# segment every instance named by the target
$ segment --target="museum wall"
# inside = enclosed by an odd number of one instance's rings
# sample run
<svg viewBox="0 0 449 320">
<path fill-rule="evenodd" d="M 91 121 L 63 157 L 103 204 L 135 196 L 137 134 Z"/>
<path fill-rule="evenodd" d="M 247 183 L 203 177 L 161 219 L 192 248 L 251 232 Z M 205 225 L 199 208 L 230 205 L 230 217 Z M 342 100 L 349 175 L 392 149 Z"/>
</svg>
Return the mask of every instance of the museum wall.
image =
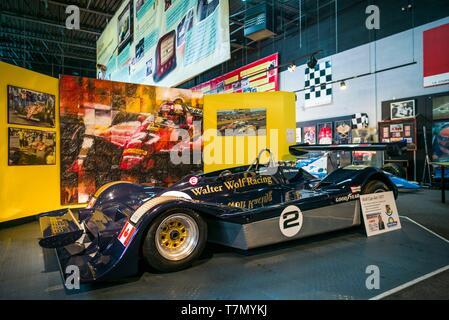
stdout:
<svg viewBox="0 0 449 320">
<path fill-rule="evenodd" d="M 47 76 L 8 64 L 0 62 L 0 142 L 0 185 L 2 186 L 0 194 L 0 222 L 17 219 L 47 211 L 60 208 L 59 185 L 59 137 L 56 133 L 56 164 L 48 165 L 14 166 L 8 166 L 8 127 L 56 132 L 59 125 L 59 110 L 58 79 Z M 55 128 L 40 128 L 34 126 L 16 125 L 8 124 L 7 89 L 8 84 L 54 95 L 56 99 L 56 119 Z"/>
<path fill-rule="evenodd" d="M 448 23 L 448 17 L 356 48 L 320 60 L 330 59 L 332 63 L 332 72 L 334 81 L 406 64 L 416 61 L 416 64 L 380 73 L 346 81 L 347 90 L 340 90 L 340 83 L 333 84 L 333 103 L 318 107 L 304 108 L 304 92 L 297 92 L 296 121 L 301 122 L 350 115 L 358 112 L 367 113 L 370 118 L 371 126 L 375 127 L 381 119 L 381 105 L 383 101 L 400 99 L 408 97 L 445 92 L 449 91 L 449 85 L 429 88 L 423 88 L 423 31 Z M 296 91 L 304 88 L 304 75 L 305 65 L 297 67 L 296 71 L 292 73 L 287 71 L 282 72 L 280 78 L 280 90 L 287 91 Z"/>
<path fill-rule="evenodd" d="M 204 139 L 211 139 L 204 146 L 204 172 L 210 172 L 240 165 L 250 164 L 256 157 L 261 150 L 268 147 L 275 155 L 277 160 L 288 160 L 290 155 L 288 149 L 289 146 L 295 143 L 295 94 L 286 92 L 271 92 L 265 93 L 222 94 L 214 95 L 205 95 L 204 100 L 205 107 L 204 112 Z M 233 110 L 235 109 L 266 109 L 266 135 L 252 136 L 227 136 L 225 137 L 217 136 L 217 112 L 224 110 Z M 212 129 L 210 136 L 208 129 Z"/>
</svg>

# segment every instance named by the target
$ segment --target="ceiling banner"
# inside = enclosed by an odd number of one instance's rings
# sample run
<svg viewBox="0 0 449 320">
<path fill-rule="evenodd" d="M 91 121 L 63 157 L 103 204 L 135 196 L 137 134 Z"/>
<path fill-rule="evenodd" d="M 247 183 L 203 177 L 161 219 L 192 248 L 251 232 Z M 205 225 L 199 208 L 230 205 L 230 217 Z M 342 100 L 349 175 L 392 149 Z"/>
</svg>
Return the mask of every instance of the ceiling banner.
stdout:
<svg viewBox="0 0 449 320">
<path fill-rule="evenodd" d="M 205 71 L 230 59 L 229 12 L 228 0 L 128 0 L 123 3 L 107 26 L 97 42 L 97 77 L 101 79 L 169 87 L 176 86 Z"/>
</svg>

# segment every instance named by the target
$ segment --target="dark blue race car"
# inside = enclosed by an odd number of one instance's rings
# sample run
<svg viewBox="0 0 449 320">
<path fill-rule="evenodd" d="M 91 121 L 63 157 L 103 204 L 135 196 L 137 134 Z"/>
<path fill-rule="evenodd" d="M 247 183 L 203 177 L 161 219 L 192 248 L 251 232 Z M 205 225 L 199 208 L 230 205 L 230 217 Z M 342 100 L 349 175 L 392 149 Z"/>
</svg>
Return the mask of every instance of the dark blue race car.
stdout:
<svg viewBox="0 0 449 320">
<path fill-rule="evenodd" d="M 362 224 L 359 203 L 360 194 L 393 191 L 397 197 L 397 188 L 381 169 L 363 166 L 349 166 L 335 171 L 321 181 L 302 169 L 286 163 L 275 163 L 270 154 L 270 161 L 263 165 L 258 159 L 251 165 L 205 174 L 187 176 L 168 189 L 138 185 L 125 182 L 114 182 L 100 188 L 91 199 L 87 208 L 74 211 L 67 209 L 40 214 L 40 223 L 43 236 L 40 241 L 42 247 L 56 249 L 61 268 L 65 271 L 68 266 L 79 266 L 80 280 L 84 282 L 113 279 L 132 275 L 138 272 L 139 261 L 143 259 L 153 268 L 163 272 L 172 272 L 188 267 L 199 257 L 207 241 L 245 250 L 351 227 Z M 364 145 L 316 146 L 300 145 L 290 147 L 290 152 L 297 156 L 315 150 L 334 151 L 376 150 L 399 154 L 405 146 L 401 144 L 370 144 Z"/>
</svg>

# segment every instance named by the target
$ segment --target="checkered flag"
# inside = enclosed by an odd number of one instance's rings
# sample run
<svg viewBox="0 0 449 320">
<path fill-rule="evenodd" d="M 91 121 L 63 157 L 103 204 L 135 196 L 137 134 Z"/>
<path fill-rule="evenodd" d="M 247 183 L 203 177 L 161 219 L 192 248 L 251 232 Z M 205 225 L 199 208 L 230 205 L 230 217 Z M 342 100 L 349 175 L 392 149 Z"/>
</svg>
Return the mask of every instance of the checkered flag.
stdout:
<svg viewBox="0 0 449 320">
<path fill-rule="evenodd" d="M 326 61 L 317 64 L 314 68 L 310 68 L 306 67 L 305 72 L 305 108 L 310 107 L 323 105 L 332 103 L 332 66 L 330 61 Z"/>
<path fill-rule="evenodd" d="M 369 125 L 369 118 L 367 114 L 365 113 L 358 113 L 352 116 L 352 128 L 355 129 L 363 129 L 368 127 Z"/>
</svg>

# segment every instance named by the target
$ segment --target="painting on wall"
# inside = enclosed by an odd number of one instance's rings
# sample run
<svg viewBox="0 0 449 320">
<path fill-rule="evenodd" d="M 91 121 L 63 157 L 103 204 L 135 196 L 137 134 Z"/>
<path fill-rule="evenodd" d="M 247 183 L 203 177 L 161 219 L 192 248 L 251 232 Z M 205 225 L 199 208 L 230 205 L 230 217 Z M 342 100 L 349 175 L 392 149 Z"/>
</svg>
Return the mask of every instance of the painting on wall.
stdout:
<svg viewBox="0 0 449 320">
<path fill-rule="evenodd" d="M 8 166 L 20 166 L 43 165 L 54 165 L 56 162 L 56 132 L 17 128 L 8 128 L 9 153 L 8 162 Z"/>
<path fill-rule="evenodd" d="M 258 109 L 246 109 L 222 110 L 217 112 L 217 128 L 221 136 L 241 136 L 250 135 L 248 136 L 262 135 L 266 135 L 266 109 L 260 108 Z"/>
<path fill-rule="evenodd" d="M 202 164 L 193 159 L 183 164 L 174 164 L 171 160 L 171 154 L 186 151 L 201 150 L 203 98 L 202 93 L 187 90 L 156 87 L 69 76 L 63 76 L 60 81 L 61 149 L 61 204 L 85 203 L 98 188 L 107 183 L 121 180 L 153 186 L 169 186 L 188 174 L 202 170 Z M 187 131 L 188 139 L 183 136 Z"/>
<path fill-rule="evenodd" d="M 51 128 L 55 128 L 55 96 L 50 94 L 40 92 L 10 85 L 7 86 L 8 95 L 8 123 L 13 124 Z"/>
<path fill-rule="evenodd" d="M 433 127 L 433 140 L 432 147 L 433 153 L 432 157 L 433 161 L 438 162 L 449 162 L 449 121 L 441 121 L 439 122 L 434 122 Z"/>
<path fill-rule="evenodd" d="M 338 144 L 350 144 L 352 141 L 352 135 L 351 133 L 352 129 L 352 125 L 351 120 L 347 120 L 335 121 L 335 143 Z"/>
<path fill-rule="evenodd" d="M 329 122 L 325 123 L 320 123 L 317 125 L 318 137 L 318 144 L 323 145 L 332 144 L 333 140 L 333 133 L 332 126 L 333 126 L 332 122 Z"/>
</svg>

